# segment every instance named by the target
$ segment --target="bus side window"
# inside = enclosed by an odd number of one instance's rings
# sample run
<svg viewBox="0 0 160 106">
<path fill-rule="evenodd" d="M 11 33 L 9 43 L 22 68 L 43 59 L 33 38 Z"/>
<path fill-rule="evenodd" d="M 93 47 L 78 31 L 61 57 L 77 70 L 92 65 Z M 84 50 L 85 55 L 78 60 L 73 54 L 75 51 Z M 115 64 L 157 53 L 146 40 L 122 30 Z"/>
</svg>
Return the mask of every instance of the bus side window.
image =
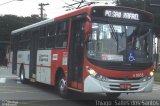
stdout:
<svg viewBox="0 0 160 106">
<path fill-rule="evenodd" d="M 19 51 L 22 47 L 21 42 L 21 35 L 22 37 L 21 33 L 17 35 L 17 40 L 18 44 L 17 42 L 18 48 Z"/>
<path fill-rule="evenodd" d="M 25 49 L 30 49 L 30 44 L 31 46 L 30 41 L 30 37 L 31 33 L 29 32 L 25 32 L 24 37 L 25 43 L 24 41 L 25 45 L 24 43 L 25 47 Z"/>
<path fill-rule="evenodd" d="M 46 31 L 46 26 L 44 26 L 40 28 L 40 35 L 39 40 L 39 44 L 38 48 L 40 49 L 44 49 L 46 46 L 46 40 L 47 36 Z"/>
<path fill-rule="evenodd" d="M 65 48 L 67 47 L 68 33 L 69 23 L 68 19 L 67 21 L 63 21 L 58 23 L 57 28 L 57 30 L 56 35 L 57 33 L 56 38 L 56 47 Z"/>
<path fill-rule="evenodd" d="M 19 34 L 18 37 L 18 49 L 21 50 L 25 50 L 30 48 L 30 38 L 28 34 L 28 32 L 23 32 Z"/>
<path fill-rule="evenodd" d="M 56 23 L 52 23 L 48 25 L 47 28 L 47 39 L 46 48 L 54 48 L 55 47 L 55 43 L 56 29 Z"/>
<path fill-rule="evenodd" d="M 42 26 L 40 29 L 40 37 L 45 37 L 46 35 L 46 26 Z"/>
</svg>

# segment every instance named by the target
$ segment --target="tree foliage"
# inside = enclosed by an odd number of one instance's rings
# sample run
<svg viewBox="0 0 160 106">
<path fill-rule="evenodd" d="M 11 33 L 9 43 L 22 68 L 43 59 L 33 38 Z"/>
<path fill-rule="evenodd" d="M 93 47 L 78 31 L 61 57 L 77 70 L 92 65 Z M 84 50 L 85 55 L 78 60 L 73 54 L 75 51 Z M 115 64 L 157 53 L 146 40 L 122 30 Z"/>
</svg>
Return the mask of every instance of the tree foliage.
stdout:
<svg viewBox="0 0 160 106">
<path fill-rule="evenodd" d="M 33 15 L 30 17 L 18 17 L 14 15 L 7 15 L 3 16 L 0 16 L 0 65 L 6 65 L 6 50 L 8 43 L 6 42 L 10 42 L 10 37 L 11 31 L 12 31 L 19 28 L 32 24 L 41 20 L 39 16 L 37 15 Z"/>
<path fill-rule="evenodd" d="M 152 0 L 116 0 L 117 5 L 121 6 L 125 6 L 141 9 L 143 9 L 152 13 L 153 13 L 154 17 L 154 23 L 156 27 L 157 25 L 159 30 L 160 28 L 160 14 L 159 9 L 160 11 L 160 6 L 155 6 L 151 5 L 152 1 L 151 3 Z M 160 4 L 160 0 L 158 0 L 155 2 L 153 3 Z M 160 33 L 159 31 L 158 33 Z"/>
<path fill-rule="evenodd" d="M 10 35 L 11 31 L 15 30 L 16 29 L 29 25 L 34 23 L 40 21 L 40 17 L 37 15 L 33 15 L 30 17 L 18 17 L 14 15 L 7 15 L 3 16 L 0 16 L 0 41 L 9 41 L 10 39 Z"/>
<path fill-rule="evenodd" d="M 123 6 L 134 7 L 135 9 L 135 7 L 140 9 L 144 8 L 143 1 L 144 0 L 116 0 L 117 4 L 118 5 Z"/>
</svg>

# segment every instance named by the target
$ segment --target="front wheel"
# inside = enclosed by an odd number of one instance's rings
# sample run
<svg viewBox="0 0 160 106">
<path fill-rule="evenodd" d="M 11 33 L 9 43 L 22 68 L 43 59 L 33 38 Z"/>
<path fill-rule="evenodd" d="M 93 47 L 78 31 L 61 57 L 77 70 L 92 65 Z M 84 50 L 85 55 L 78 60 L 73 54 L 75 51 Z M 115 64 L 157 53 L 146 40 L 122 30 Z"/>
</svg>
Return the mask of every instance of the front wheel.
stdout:
<svg viewBox="0 0 160 106">
<path fill-rule="evenodd" d="M 67 97 L 68 89 L 67 91 L 66 81 L 64 77 L 64 75 L 60 75 L 58 82 L 58 92 L 60 96 L 66 98 Z"/>
<path fill-rule="evenodd" d="M 20 71 L 20 81 L 24 84 L 27 82 L 25 78 L 25 72 L 23 66 L 21 66 Z"/>
</svg>

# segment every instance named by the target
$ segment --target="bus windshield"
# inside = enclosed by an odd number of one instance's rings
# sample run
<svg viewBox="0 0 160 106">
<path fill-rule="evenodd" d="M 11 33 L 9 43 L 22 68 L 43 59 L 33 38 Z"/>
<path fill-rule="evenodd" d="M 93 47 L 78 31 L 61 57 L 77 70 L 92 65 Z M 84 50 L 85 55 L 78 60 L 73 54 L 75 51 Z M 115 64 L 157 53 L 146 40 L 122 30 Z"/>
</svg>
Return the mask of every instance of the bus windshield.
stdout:
<svg viewBox="0 0 160 106">
<path fill-rule="evenodd" d="M 97 22 L 92 23 L 92 32 L 87 43 L 87 54 L 88 58 L 100 61 L 117 62 L 121 62 L 144 63 L 149 63 L 151 62 L 152 48 L 152 43 L 151 28 L 148 26 L 144 24 L 143 25 L 139 24 L 137 25 L 113 24 L 102 22 Z"/>
</svg>

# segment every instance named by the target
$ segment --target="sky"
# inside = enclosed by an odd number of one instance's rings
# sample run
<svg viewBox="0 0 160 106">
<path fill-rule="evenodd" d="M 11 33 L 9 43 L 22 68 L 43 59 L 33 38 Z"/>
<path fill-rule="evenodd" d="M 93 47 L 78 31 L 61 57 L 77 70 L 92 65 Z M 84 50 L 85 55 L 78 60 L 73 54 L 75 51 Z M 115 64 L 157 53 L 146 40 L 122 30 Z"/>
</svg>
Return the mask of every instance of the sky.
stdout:
<svg viewBox="0 0 160 106">
<path fill-rule="evenodd" d="M 0 15 L 10 14 L 20 16 L 32 16 L 30 15 L 35 14 L 39 15 L 40 13 L 40 6 L 38 6 L 38 4 L 43 3 L 49 3 L 49 5 L 44 6 L 45 11 L 43 12 L 47 14 L 47 18 L 52 18 L 60 14 L 64 13 L 66 9 L 62 8 L 65 4 L 64 2 L 66 2 L 70 4 L 70 3 L 74 3 L 74 1 L 70 0 L 26 0 L 20 1 L 14 0 L 0 0 Z M 7 4 L 1 5 L 4 3 L 5 3 Z M 10 2 L 8 1 L 12 1 Z M 10 3 L 6 3 L 8 2 Z"/>
<path fill-rule="evenodd" d="M 65 4 L 64 2 L 68 3 L 69 4 L 75 3 L 75 1 L 73 0 L 25 0 L 21 1 L 15 0 L 0 0 L 0 15 L 13 14 L 11 15 L 24 16 L 22 17 L 31 16 L 33 14 L 41 15 L 40 14 L 40 6 L 38 6 L 38 4 L 43 3 L 49 3 L 49 5 L 44 6 L 45 11 L 43 12 L 47 14 L 47 18 L 54 18 L 54 17 L 65 13 L 66 8 L 61 8 L 66 5 Z M 95 1 L 93 0 L 86 0 L 89 1 Z M 82 1 L 80 0 L 75 0 L 78 1 Z M 104 1 L 106 0 L 101 0 Z M 7 4 L 2 4 L 5 3 Z M 7 3 L 8 2 L 10 3 Z"/>
</svg>

